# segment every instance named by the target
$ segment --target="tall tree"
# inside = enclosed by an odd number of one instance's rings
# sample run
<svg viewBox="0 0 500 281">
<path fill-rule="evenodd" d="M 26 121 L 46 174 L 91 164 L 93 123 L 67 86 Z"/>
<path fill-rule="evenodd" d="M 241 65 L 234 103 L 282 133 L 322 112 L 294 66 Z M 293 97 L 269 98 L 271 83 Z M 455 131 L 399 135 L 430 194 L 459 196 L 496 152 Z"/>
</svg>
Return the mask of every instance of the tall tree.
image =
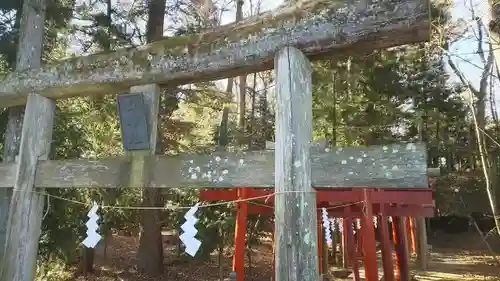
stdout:
<svg viewBox="0 0 500 281">
<path fill-rule="evenodd" d="M 477 150 L 479 155 L 479 165 L 483 173 L 486 192 L 495 223 L 497 232 L 500 235 L 500 211 L 495 193 L 496 186 L 498 181 L 498 155 L 490 155 L 486 140 L 485 132 L 487 120 L 486 117 L 486 111 L 488 96 L 488 91 L 494 82 L 492 73 L 495 60 L 497 65 L 496 73 L 499 74 L 498 68 L 500 61 L 500 1 L 496 0 L 489 0 L 491 16 L 491 20 L 489 24 L 489 49 L 486 53 L 484 48 L 486 40 L 484 33 L 486 29 L 481 18 L 475 15 L 474 7 L 471 4 L 471 10 L 472 20 L 476 22 L 477 49 L 477 53 L 483 65 L 481 76 L 477 87 L 470 81 L 465 76 L 453 61 L 450 53 L 447 51 L 448 62 L 455 74 L 460 80 L 467 95 L 466 101 L 470 109 L 471 121 L 471 131 L 475 133 L 470 135 L 471 139 L 475 141 Z"/>
<path fill-rule="evenodd" d="M 239 78 L 239 94 L 238 99 L 239 119 L 238 123 L 241 131 L 242 137 L 243 137 L 239 144 L 242 144 L 246 135 L 245 131 L 246 109 L 246 83 L 247 75 L 240 75 Z M 240 22 L 243 18 L 243 10 L 244 0 L 236 0 L 236 22 Z"/>
<path fill-rule="evenodd" d="M 149 275 L 160 275 L 163 271 L 163 250 L 161 233 L 160 214 L 159 210 L 143 210 L 141 216 L 141 224 L 140 243 L 138 251 L 138 269 Z M 148 43 L 163 39 L 165 10 L 166 6 L 165 0 L 152 0 L 148 2 L 148 18 L 146 30 L 146 36 Z M 144 206 L 157 206 L 160 202 L 160 189 L 144 188 L 142 196 L 142 201 Z M 163 134 L 157 134 L 161 136 Z"/>
<path fill-rule="evenodd" d="M 490 42 L 493 47 L 494 58 L 495 58 L 497 69 L 497 76 L 499 72 L 498 69 L 500 66 L 500 0 L 488 0 L 490 15 L 490 21 L 488 25 L 489 31 Z M 482 20 L 479 17 L 478 20 Z"/>
</svg>

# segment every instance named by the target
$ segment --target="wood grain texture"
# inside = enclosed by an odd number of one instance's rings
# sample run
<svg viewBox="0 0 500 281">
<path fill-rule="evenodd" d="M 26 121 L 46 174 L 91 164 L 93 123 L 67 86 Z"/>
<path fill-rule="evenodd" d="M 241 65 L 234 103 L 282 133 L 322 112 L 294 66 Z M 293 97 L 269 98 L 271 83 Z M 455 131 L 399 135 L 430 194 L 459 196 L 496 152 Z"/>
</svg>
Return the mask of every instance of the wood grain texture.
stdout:
<svg viewBox="0 0 500 281">
<path fill-rule="evenodd" d="M 11 163 L 15 161 L 15 157 L 19 154 L 19 145 L 21 137 L 22 130 L 22 126 L 24 111 L 24 105 L 9 108 L 8 120 L 5 133 L 5 138 L 3 156 L 3 163 Z"/>
<path fill-rule="evenodd" d="M 125 184 L 130 187 L 140 188 L 147 187 L 150 179 L 151 169 L 149 163 L 155 154 L 157 139 L 159 100 L 161 91 L 158 85 L 153 84 L 131 87 L 130 93 L 137 93 L 142 94 L 146 112 L 148 113 L 146 117 L 146 122 L 149 141 L 149 150 L 134 150 L 126 151 L 126 155 L 128 159 L 125 163 L 121 163 L 119 168 L 121 172 L 121 175 L 128 175 L 129 177 Z M 123 169 L 127 171 L 123 174 Z M 132 128 L 134 131 L 136 128 Z"/>
<path fill-rule="evenodd" d="M 132 150 L 125 152 L 131 161 L 130 163 L 128 187 L 133 187 L 144 188 L 142 194 L 142 202 L 143 206 L 158 206 L 159 190 L 155 189 L 147 188 L 152 177 L 153 167 L 154 163 L 150 160 L 154 159 L 157 141 L 159 103 L 161 90 L 159 86 L 154 84 L 131 87 L 130 93 L 142 93 L 147 114 L 146 120 L 149 134 L 149 150 Z M 140 241 L 137 254 L 138 258 L 138 267 L 141 272 L 145 272 L 149 274 L 156 274 L 163 271 L 163 253 L 160 222 L 159 215 L 159 210 L 142 210 Z"/>
<path fill-rule="evenodd" d="M 425 271 L 428 269 L 428 244 L 427 235 L 426 222 L 425 218 L 416 217 L 415 219 L 416 223 L 417 243 L 417 264 L 420 270 Z"/>
<path fill-rule="evenodd" d="M 9 164 L 5 163 L 4 164 L 0 164 L 0 187 L 3 188 L 12 188 L 14 185 L 16 169 L 17 165 L 12 163 Z M 9 213 L 5 213 L 6 217 Z"/>
<path fill-rule="evenodd" d="M 8 108 L 8 119 L 5 133 L 5 137 L 3 153 L 3 163 L 14 163 L 15 160 L 19 153 L 19 148 L 22 131 L 22 126 L 24 111 L 24 105 L 19 106 Z M 12 194 L 12 188 L 0 189 L 0 263 L 3 256 L 7 229 L 7 225 Z M 19 70 L 25 69 L 26 63 L 23 57 L 29 55 L 22 52 L 22 48 L 20 43 L 18 61 L 15 67 Z M 13 176 L 15 172 L 14 169 L 8 177 L 0 171 L 0 181 L 11 181 L 10 187 L 13 187 Z"/>
<path fill-rule="evenodd" d="M 360 148 L 311 148 L 312 183 L 314 187 L 387 187 L 397 188 L 428 187 L 428 178 L 426 164 L 426 149 L 424 144 L 410 143 Z M 254 187 L 259 188 L 274 187 L 275 151 L 244 152 L 238 153 L 220 151 L 205 155 L 153 156 L 144 157 L 150 167 L 148 187 L 193 188 L 213 187 L 217 188 L 234 187 Z M 126 187 L 131 173 L 130 159 L 125 156 L 113 159 L 93 160 L 78 159 L 74 160 L 61 160 L 39 161 L 36 177 L 36 186 L 45 188 L 98 187 Z M 0 165 L 0 173 L 6 175 L 0 182 L 0 187 L 13 187 L 13 175 L 6 176 L 14 170 L 10 165 Z"/>
<path fill-rule="evenodd" d="M 12 199 L 10 204 L 5 241 L 4 251 L 0 267 L 0 280 L 11 281 L 33 281 L 35 277 L 36 265 L 45 197 L 38 193 L 34 193 L 35 189 L 34 184 L 38 159 L 47 159 L 50 151 L 55 111 L 55 102 L 33 92 L 26 95 L 27 100 L 19 145 L 19 155 L 15 170 Z M 24 0 L 20 25 L 20 36 L 16 70 L 21 71 L 40 67 L 46 8 L 46 0 Z"/>
<path fill-rule="evenodd" d="M 15 172 L 14 188 L 9 215 L 9 219 L 5 253 L 2 263 L 2 280 L 33 281 L 35 272 L 38 247 L 44 203 L 44 196 L 32 191 L 44 192 L 34 188 L 37 163 L 39 159 L 47 159 L 50 148 L 55 110 L 55 102 L 37 94 L 30 94 L 26 108 L 26 113 L 24 118 L 19 158 Z"/>
<path fill-rule="evenodd" d="M 179 37 L 173 37 L 137 48 L 125 49 L 110 53 L 102 53 L 84 57 L 70 59 L 46 66 L 42 69 L 10 74 L 0 80 L 0 104 L 4 106 L 12 106 L 24 103 L 29 92 L 38 92 L 50 98 L 67 98 L 71 96 L 83 95 L 119 93 L 128 90 L 130 86 L 154 83 L 172 86 L 189 83 L 233 77 L 243 74 L 271 69 L 276 51 L 286 46 L 295 46 L 312 58 L 319 59 L 329 56 L 356 55 L 378 49 L 430 40 L 429 29 L 428 0 L 306 0 L 280 7 L 274 11 L 267 12 L 236 23 L 218 27 L 203 33 Z"/>
<path fill-rule="evenodd" d="M 275 241 L 276 245 L 275 260 L 275 280 L 304 281 L 319 281 L 318 239 L 316 205 L 316 196 L 312 188 L 312 181 L 310 147 L 312 140 L 312 71 L 309 60 L 300 50 L 288 47 L 279 51 L 275 57 L 276 89 L 276 105 L 275 182 Z"/>
<path fill-rule="evenodd" d="M 52 137 L 53 125 L 55 113 L 55 102 L 37 94 L 29 94 L 26 113 L 24 118 L 19 158 L 15 172 L 14 188 L 9 213 L 8 228 L 5 246 L 5 253 L 2 261 L 1 274 L 1 280 L 34 281 L 39 241 L 45 197 L 41 194 L 43 190 L 35 189 L 35 176 L 38 159 L 48 159 Z"/>
</svg>

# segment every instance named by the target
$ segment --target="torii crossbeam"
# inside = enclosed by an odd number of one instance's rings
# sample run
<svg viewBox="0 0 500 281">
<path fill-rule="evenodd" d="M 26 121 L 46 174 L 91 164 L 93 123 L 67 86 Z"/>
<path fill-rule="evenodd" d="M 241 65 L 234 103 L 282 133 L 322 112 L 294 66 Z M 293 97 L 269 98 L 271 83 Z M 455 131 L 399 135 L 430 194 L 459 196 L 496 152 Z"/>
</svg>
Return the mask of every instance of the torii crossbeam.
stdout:
<svg viewBox="0 0 500 281">
<path fill-rule="evenodd" d="M 282 6 L 273 11 L 254 16 L 237 23 L 226 25 L 198 34 L 170 38 L 137 48 L 125 49 L 109 53 L 100 53 L 84 57 L 73 58 L 40 68 L 18 73 L 12 73 L 0 80 L 0 105 L 8 107 L 25 103 L 28 93 L 38 93 L 47 97 L 58 99 L 74 96 L 117 93 L 128 91 L 131 86 L 155 83 L 160 84 L 176 85 L 232 77 L 247 73 L 272 69 L 275 52 L 286 46 L 297 47 L 311 58 L 318 59 L 327 57 L 368 53 L 375 49 L 390 47 L 429 40 L 429 0 L 344 0 L 340 1 L 324 0 L 310 0 Z"/>
<path fill-rule="evenodd" d="M 428 186 L 425 145 L 417 143 L 409 143 L 361 148 L 345 148 L 325 149 L 311 148 L 312 186 L 319 188 L 344 188 L 380 187 L 389 188 L 420 188 Z M 177 156 L 146 156 L 143 161 L 151 169 L 147 183 L 141 187 L 162 188 L 229 188 L 242 187 L 269 188 L 274 186 L 275 166 L 274 161 L 275 151 L 233 152 L 215 152 L 208 154 L 184 154 Z M 112 188 L 127 187 L 132 170 L 132 160 L 129 156 L 98 160 L 75 159 L 71 160 L 47 160 L 39 161 L 36 167 L 35 186 L 41 188 Z M 12 188 L 15 180 L 16 164 L 0 164 L 0 188 Z"/>
</svg>

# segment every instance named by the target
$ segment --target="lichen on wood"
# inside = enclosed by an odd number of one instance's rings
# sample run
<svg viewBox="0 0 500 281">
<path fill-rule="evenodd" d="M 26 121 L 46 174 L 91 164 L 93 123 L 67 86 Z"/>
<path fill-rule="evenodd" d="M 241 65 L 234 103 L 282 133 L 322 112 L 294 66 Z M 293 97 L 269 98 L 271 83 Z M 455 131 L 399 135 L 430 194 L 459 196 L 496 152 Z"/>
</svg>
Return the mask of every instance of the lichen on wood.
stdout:
<svg viewBox="0 0 500 281">
<path fill-rule="evenodd" d="M 294 46 L 312 58 L 320 58 L 327 55 L 357 54 L 375 49 L 425 41 L 429 38 L 428 0 L 310 0 L 282 7 L 236 23 L 223 26 L 195 35 L 173 37 L 144 46 L 68 59 L 36 70 L 29 70 L 10 74 L 0 79 L 0 105 L 9 106 L 24 104 L 28 93 L 37 92 L 52 98 L 66 98 L 78 95 L 117 93 L 127 90 L 130 86 L 154 83 L 174 85 L 236 76 L 245 73 L 271 69 L 275 52 L 286 46 Z"/>
<path fill-rule="evenodd" d="M 321 188 L 370 187 L 399 188 L 423 188 L 428 186 L 426 148 L 424 144 L 396 144 L 384 146 L 372 146 L 364 148 L 330 148 L 312 147 L 310 154 L 312 181 L 313 187 Z M 230 152 L 222 151 L 205 154 L 183 154 L 176 156 L 153 156 L 145 157 L 144 162 L 152 168 L 147 187 L 158 188 L 220 188 L 243 187 L 266 188 L 273 187 L 275 183 L 275 151 Z M 119 157 L 110 159 L 94 160 L 79 159 L 73 160 L 53 160 L 39 161 L 36 168 L 35 186 L 39 188 L 108 188 L 129 187 L 128 182 L 130 175 L 135 168 L 128 158 Z M 0 188 L 8 188 L 13 186 L 16 170 L 14 164 L 0 164 Z M 304 164 L 300 162 L 296 162 L 297 167 Z"/>
</svg>

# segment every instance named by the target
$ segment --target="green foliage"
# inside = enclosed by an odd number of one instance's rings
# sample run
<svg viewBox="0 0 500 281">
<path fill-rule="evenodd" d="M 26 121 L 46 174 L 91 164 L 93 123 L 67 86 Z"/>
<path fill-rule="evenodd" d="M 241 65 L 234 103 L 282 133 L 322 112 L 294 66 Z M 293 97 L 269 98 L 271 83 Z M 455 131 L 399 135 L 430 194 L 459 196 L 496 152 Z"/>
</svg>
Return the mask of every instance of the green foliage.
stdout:
<svg viewBox="0 0 500 281">
<path fill-rule="evenodd" d="M 467 107 L 460 98 L 462 87 L 451 84 L 445 68 L 442 47 L 443 42 L 442 34 L 436 33 L 430 43 L 403 46 L 389 50 L 379 50 L 365 57 L 340 59 L 335 61 L 324 61 L 314 64 L 313 109 L 315 138 L 325 138 L 335 145 L 359 146 L 406 141 L 424 141 L 428 147 L 428 163 L 430 167 L 441 167 L 445 175 L 436 182 L 436 203 L 442 213 L 466 212 L 458 198 L 463 198 L 471 209 L 487 211 L 488 205 L 474 202 L 485 202 L 481 198 L 485 199 L 482 174 L 477 163 L 478 159 Z M 442 7 L 433 7 L 432 14 L 436 26 L 443 26 L 450 17 Z M 422 135 L 417 129 L 422 126 Z"/>
<path fill-rule="evenodd" d="M 57 117 L 54 129 L 53 154 L 52 158 L 58 159 L 79 158 L 104 158 L 118 155 L 123 153 L 121 147 L 118 121 L 116 115 L 115 97 L 104 97 L 101 104 L 97 104 L 89 98 L 75 98 L 71 100 L 60 101 L 57 105 Z M 40 245 L 40 253 L 44 256 L 52 254 L 68 262 L 73 262 L 76 257 L 75 252 L 79 243 L 84 239 L 86 230 L 83 223 L 87 220 L 85 215 L 88 210 L 88 206 L 76 204 L 69 201 L 53 199 L 49 205 L 49 212 L 44 220 L 43 229 Z M 137 205 L 140 198 L 138 190 L 128 189 L 115 189 L 71 190 L 53 189 L 48 191 L 52 195 L 88 204 L 95 200 L 104 204 Z M 105 234 L 112 229 L 120 229 L 128 227 L 136 226 L 138 219 L 138 212 L 113 209 L 106 209 L 102 215 L 103 228 L 101 233 Z"/>
<path fill-rule="evenodd" d="M 71 276 L 66 269 L 65 263 L 60 260 L 55 259 L 51 260 L 40 260 L 40 258 L 37 262 L 37 266 L 36 275 L 35 281 L 61 281 L 70 280 Z"/>
</svg>

